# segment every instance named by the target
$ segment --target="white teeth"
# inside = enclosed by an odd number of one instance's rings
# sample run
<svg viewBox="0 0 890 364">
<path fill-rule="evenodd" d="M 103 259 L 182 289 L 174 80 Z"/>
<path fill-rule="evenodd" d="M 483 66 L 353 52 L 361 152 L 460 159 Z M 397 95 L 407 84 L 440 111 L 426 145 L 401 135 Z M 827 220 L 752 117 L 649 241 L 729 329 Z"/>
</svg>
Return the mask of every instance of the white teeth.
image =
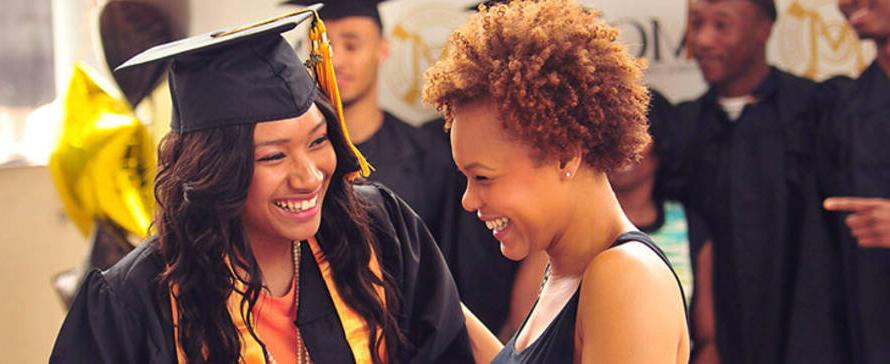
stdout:
<svg viewBox="0 0 890 364">
<path fill-rule="evenodd" d="M 498 232 L 504 230 L 509 224 L 510 220 L 506 217 L 502 217 L 496 219 L 485 221 L 486 227 L 494 232 Z"/>
<path fill-rule="evenodd" d="M 316 206 L 317 202 L 317 196 L 308 200 L 296 201 L 288 201 L 284 202 L 280 201 L 274 202 L 275 205 L 283 209 L 294 212 L 298 212 L 307 210 L 312 208 Z"/>
</svg>

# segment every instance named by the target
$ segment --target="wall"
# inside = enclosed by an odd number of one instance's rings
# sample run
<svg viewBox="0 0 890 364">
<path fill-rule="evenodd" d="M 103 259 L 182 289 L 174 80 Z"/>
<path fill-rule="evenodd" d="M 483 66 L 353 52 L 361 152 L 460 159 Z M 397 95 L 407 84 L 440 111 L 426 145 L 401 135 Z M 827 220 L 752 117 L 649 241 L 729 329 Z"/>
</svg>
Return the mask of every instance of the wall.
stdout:
<svg viewBox="0 0 890 364">
<path fill-rule="evenodd" d="M 3 319 L 3 328 L 0 332 L 0 352 L 4 353 L 3 363 L 46 363 L 56 334 L 64 317 L 65 309 L 51 285 L 52 278 L 58 273 L 78 266 L 85 260 L 88 244 L 74 226 L 64 215 L 61 204 L 45 167 L 0 168 L 0 257 L 4 257 L 0 269 L 0 287 L 4 287 L 5 299 L 0 300 L 0 315 Z"/>
</svg>

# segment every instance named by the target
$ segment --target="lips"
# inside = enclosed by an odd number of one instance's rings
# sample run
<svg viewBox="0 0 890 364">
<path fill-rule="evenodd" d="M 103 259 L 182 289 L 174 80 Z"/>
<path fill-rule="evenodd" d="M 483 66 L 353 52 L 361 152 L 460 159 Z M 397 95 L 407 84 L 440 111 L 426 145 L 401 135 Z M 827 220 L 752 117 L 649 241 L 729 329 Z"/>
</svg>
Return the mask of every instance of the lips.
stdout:
<svg viewBox="0 0 890 364">
<path fill-rule="evenodd" d="M 697 56 L 696 59 L 700 65 L 713 65 L 722 63 L 722 61 L 720 57 L 714 56 Z"/>
<path fill-rule="evenodd" d="M 488 229 L 491 231 L 495 239 L 500 240 L 503 238 L 507 231 L 512 225 L 510 218 L 502 216 L 483 216 L 477 212 L 479 219 L 483 221 Z"/>
<path fill-rule="evenodd" d="M 313 208 L 317 206 L 318 199 L 318 195 L 311 197 L 313 198 L 300 200 L 298 199 L 294 199 L 276 200 L 272 203 L 277 207 L 285 211 L 297 213 L 306 211 Z"/>
<path fill-rule="evenodd" d="M 345 87 L 351 83 L 353 79 L 349 76 L 338 74 L 337 75 L 337 83 L 339 88 L 341 88 Z"/>
</svg>

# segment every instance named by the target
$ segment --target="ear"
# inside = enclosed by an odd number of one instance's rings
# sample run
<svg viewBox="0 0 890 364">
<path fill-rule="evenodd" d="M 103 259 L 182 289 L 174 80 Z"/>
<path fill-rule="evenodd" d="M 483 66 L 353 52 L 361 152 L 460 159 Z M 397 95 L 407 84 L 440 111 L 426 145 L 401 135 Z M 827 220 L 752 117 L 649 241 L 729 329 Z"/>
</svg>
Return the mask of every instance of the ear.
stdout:
<svg viewBox="0 0 890 364">
<path fill-rule="evenodd" d="M 378 64 L 382 64 L 388 58 L 390 49 L 389 47 L 389 43 L 387 38 L 380 36 L 382 37 L 379 43 L 378 50 L 378 54 L 377 56 L 378 60 Z"/>
<path fill-rule="evenodd" d="M 766 15 L 760 14 L 757 22 L 755 26 L 755 34 L 757 38 L 762 44 L 766 44 L 768 42 L 774 23 L 771 19 L 769 19 Z"/>
<path fill-rule="evenodd" d="M 570 179 L 576 176 L 583 162 L 583 155 L 581 152 L 580 148 L 572 148 L 571 152 L 564 157 L 559 161 L 559 171 L 561 179 Z"/>
</svg>

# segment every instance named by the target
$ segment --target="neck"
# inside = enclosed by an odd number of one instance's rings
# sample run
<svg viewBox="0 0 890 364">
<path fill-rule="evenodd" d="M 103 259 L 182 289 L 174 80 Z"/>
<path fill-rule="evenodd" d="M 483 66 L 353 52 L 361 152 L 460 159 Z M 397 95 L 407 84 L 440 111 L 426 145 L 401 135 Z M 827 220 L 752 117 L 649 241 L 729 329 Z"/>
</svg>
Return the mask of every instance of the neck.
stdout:
<svg viewBox="0 0 890 364">
<path fill-rule="evenodd" d="M 619 203 L 612 190 L 604 173 L 587 170 L 583 172 L 579 169 L 574 186 L 573 196 L 583 196 L 574 200 L 569 206 L 569 221 L 565 230 L 553 241 L 547 251 L 551 264 L 551 278 L 556 279 L 565 278 L 576 279 L 580 277 L 589 264 L 598 254 L 607 249 L 620 234 L 635 229 L 633 225 L 624 214 Z"/>
<path fill-rule="evenodd" d="M 383 113 L 377 103 L 377 96 L 376 85 L 372 85 L 369 91 L 352 102 L 348 107 L 344 108 L 344 115 L 351 140 L 355 144 L 359 144 L 368 140 L 381 128 L 383 121 Z"/>
<path fill-rule="evenodd" d="M 249 242 L 254 256 L 258 264 L 263 277 L 263 282 L 273 296 L 282 296 L 287 293 L 292 281 L 294 273 L 294 266 L 292 252 L 293 247 L 291 243 L 282 241 L 268 242 L 258 239 L 259 240 Z"/>
<path fill-rule="evenodd" d="M 767 76 L 769 72 L 769 66 L 766 62 L 765 56 L 761 57 L 756 57 L 755 63 L 738 75 L 737 75 L 723 84 L 716 85 L 716 89 L 718 96 L 725 97 L 735 97 L 749 95 L 753 93 L 756 88 L 760 85 Z"/>
<path fill-rule="evenodd" d="M 890 37 L 876 41 L 877 51 L 877 61 L 880 67 L 881 67 L 885 74 L 890 75 Z"/>
<path fill-rule="evenodd" d="M 652 197 L 652 192 L 654 183 L 654 179 L 649 179 L 639 185 L 625 190 L 616 191 L 616 196 L 623 210 L 631 222 L 637 227 L 653 225 L 658 217 L 658 213 L 656 204 Z"/>
</svg>

